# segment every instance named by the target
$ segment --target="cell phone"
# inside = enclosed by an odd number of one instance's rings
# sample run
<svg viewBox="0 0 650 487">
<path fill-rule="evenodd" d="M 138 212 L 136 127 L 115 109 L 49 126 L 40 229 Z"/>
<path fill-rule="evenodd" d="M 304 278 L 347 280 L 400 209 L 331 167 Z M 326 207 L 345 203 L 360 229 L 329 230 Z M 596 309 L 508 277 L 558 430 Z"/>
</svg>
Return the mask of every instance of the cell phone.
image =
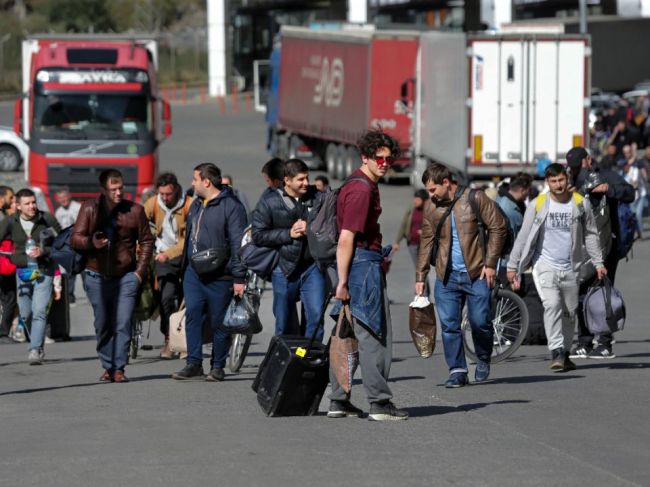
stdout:
<svg viewBox="0 0 650 487">
<path fill-rule="evenodd" d="M 105 233 L 101 231 L 97 231 L 99 232 L 95 232 L 94 237 L 94 238 L 98 240 L 102 240 L 107 238 Z"/>
</svg>

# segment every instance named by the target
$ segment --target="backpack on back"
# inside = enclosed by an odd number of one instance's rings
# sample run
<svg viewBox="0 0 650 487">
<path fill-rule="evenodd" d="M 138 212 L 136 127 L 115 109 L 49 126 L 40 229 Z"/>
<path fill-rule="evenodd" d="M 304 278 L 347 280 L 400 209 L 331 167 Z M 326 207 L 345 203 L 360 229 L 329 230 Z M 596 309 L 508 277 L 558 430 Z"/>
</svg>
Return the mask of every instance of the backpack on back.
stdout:
<svg viewBox="0 0 650 487">
<path fill-rule="evenodd" d="M 324 193 L 316 200 L 308 219 L 307 226 L 307 238 L 309 250 L 311 255 L 321 268 L 333 264 L 336 260 L 336 251 L 338 242 L 339 232 L 337 221 L 337 204 L 338 196 L 342 188 L 348 183 L 355 180 L 364 182 L 370 188 L 370 184 L 364 177 L 354 176 L 347 179 L 338 189 Z"/>
<path fill-rule="evenodd" d="M 618 214 L 620 233 L 620 237 L 616 240 L 617 250 L 619 260 L 626 258 L 632 249 L 637 228 L 637 221 L 635 216 L 631 209 L 630 205 L 625 203 L 618 203 Z"/>
<path fill-rule="evenodd" d="M 489 239 L 489 233 L 482 219 L 476 200 L 476 189 L 471 189 L 468 196 L 470 205 L 478 220 L 479 234 L 479 241 L 484 253 L 487 251 L 487 243 Z M 501 258 L 509 255 L 513 247 L 515 240 L 515 236 L 510 224 L 509 218 L 500 206 L 495 201 L 495 205 L 498 211 L 504 219 L 506 223 L 507 234 L 501 251 L 499 257 Z"/>
<path fill-rule="evenodd" d="M 54 239 L 50 253 L 50 258 L 56 263 L 64 268 L 68 274 L 78 274 L 84 270 L 86 263 L 86 257 L 78 252 L 72 247 L 71 240 L 72 231 L 74 226 L 71 225 L 60 232 Z"/>
<path fill-rule="evenodd" d="M 595 335 L 606 333 L 611 333 L 622 330 L 624 327 L 626 316 L 626 310 L 624 301 L 620 291 L 613 286 L 609 278 L 606 277 L 602 280 L 597 282 L 589 288 L 585 296 L 583 304 L 583 310 L 585 322 L 590 332 Z"/>
</svg>

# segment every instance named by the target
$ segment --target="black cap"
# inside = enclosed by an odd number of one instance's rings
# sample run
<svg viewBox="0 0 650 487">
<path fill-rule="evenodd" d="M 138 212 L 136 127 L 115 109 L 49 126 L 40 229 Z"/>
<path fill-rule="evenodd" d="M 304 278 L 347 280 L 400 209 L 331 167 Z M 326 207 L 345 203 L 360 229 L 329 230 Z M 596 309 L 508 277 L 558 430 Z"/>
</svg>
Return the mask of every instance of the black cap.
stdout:
<svg viewBox="0 0 650 487">
<path fill-rule="evenodd" d="M 574 147 L 567 152 L 566 157 L 567 165 L 572 168 L 581 167 L 582 162 L 585 158 L 589 156 L 589 155 L 585 148 L 581 147 Z"/>
</svg>

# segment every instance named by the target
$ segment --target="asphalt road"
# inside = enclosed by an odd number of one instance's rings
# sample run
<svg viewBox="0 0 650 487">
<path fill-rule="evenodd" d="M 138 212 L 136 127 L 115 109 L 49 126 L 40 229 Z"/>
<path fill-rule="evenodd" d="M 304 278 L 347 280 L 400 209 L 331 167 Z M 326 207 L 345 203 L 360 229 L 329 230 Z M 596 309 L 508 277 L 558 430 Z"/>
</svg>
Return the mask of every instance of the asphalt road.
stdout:
<svg viewBox="0 0 650 487">
<path fill-rule="evenodd" d="M 148 342 L 157 348 L 145 352 L 127 368 L 128 384 L 98 384 L 101 369 L 94 350 L 91 311 L 80 289 L 78 303 L 72 310 L 73 341 L 46 346 L 46 363 L 39 368 L 26 365 L 26 345 L 0 345 L 0 412 L 3 440 L 0 445 L 0 486 L 83 486 L 94 485 L 155 486 L 164 484 L 248 486 L 252 485 L 373 486 L 377 485 L 548 486 L 648 485 L 650 473 L 650 431 L 648 419 L 650 336 L 647 328 L 650 245 L 642 241 L 634 248 L 634 258 L 621 264 L 617 280 L 628 304 L 628 321 L 614 348 L 618 358 L 609 361 L 581 360 L 575 373 L 551 374 L 547 349 L 540 346 L 521 347 L 510 361 L 493 366 L 492 383 L 450 391 L 442 386 L 447 374 L 440 343 L 431 359 L 419 359 L 408 335 L 406 306 L 412 297 L 413 270 L 406 251 L 396 255 L 388 278 L 395 339 L 391 385 L 397 404 L 411 412 L 409 421 L 379 424 L 362 419 L 328 420 L 323 414 L 305 418 L 267 418 L 262 414 L 250 385 L 272 332 L 271 291 L 263 295 L 261 317 L 266 330 L 257 336 L 243 371 L 221 383 L 178 383 L 168 376 L 183 365 L 178 361 L 160 361 L 157 357 L 162 338 L 154 322 Z M 221 115 L 216 105 L 174 108 L 174 136 L 161 147 L 161 168 L 175 171 L 188 184 L 194 164 L 204 161 L 216 162 L 254 202 L 264 187 L 258 170 L 267 157 L 264 151 L 264 126 L 258 114 Z M 385 241 L 392 240 L 412 193 L 408 186 L 381 186 L 383 212 L 381 220 Z M 353 402 L 368 411 L 362 386 L 358 381 L 353 388 Z M 0 123 L 7 123 L 11 108 L 0 105 Z"/>
</svg>

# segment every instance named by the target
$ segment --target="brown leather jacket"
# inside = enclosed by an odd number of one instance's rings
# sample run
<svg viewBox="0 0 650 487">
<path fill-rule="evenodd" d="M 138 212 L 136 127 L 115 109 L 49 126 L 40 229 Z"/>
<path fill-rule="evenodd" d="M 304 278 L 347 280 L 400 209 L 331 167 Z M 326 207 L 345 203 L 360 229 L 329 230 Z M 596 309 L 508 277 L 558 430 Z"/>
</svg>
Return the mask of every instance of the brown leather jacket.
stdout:
<svg viewBox="0 0 650 487">
<path fill-rule="evenodd" d="M 486 196 L 483 191 L 476 191 L 476 202 L 488 233 L 487 248 L 484 265 L 483 253 L 480 245 L 478 231 L 478 220 L 469 203 L 469 189 L 466 188 L 452 210 L 458 231 L 460 243 L 468 273 L 472 279 L 479 278 L 483 265 L 495 269 L 507 235 L 507 223 L 496 207 L 496 203 Z M 449 205 L 442 204 L 438 206 L 429 201 L 425 203 L 420 245 L 416 269 L 416 282 L 425 282 L 430 266 L 430 259 L 435 231 L 440 220 Z M 446 272 L 451 244 L 451 215 L 444 223 L 441 233 L 438 252 L 435 265 L 438 278 L 444 280 Z"/>
<path fill-rule="evenodd" d="M 92 236 L 97 231 L 104 231 L 105 222 L 107 218 L 106 210 L 100 211 L 100 204 L 103 205 L 103 195 L 95 199 L 85 201 L 82 205 L 72 233 L 71 240 L 73 248 L 80 251 L 84 251 L 87 256 L 86 268 L 106 276 L 119 277 L 134 270 L 143 280 L 146 275 L 153 252 L 154 238 L 150 230 L 143 206 L 130 201 L 124 200 L 113 210 L 117 215 L 114 235 L 109 246 L 102 249 L 96 249 L 92 243 Z"/>
</svg>

